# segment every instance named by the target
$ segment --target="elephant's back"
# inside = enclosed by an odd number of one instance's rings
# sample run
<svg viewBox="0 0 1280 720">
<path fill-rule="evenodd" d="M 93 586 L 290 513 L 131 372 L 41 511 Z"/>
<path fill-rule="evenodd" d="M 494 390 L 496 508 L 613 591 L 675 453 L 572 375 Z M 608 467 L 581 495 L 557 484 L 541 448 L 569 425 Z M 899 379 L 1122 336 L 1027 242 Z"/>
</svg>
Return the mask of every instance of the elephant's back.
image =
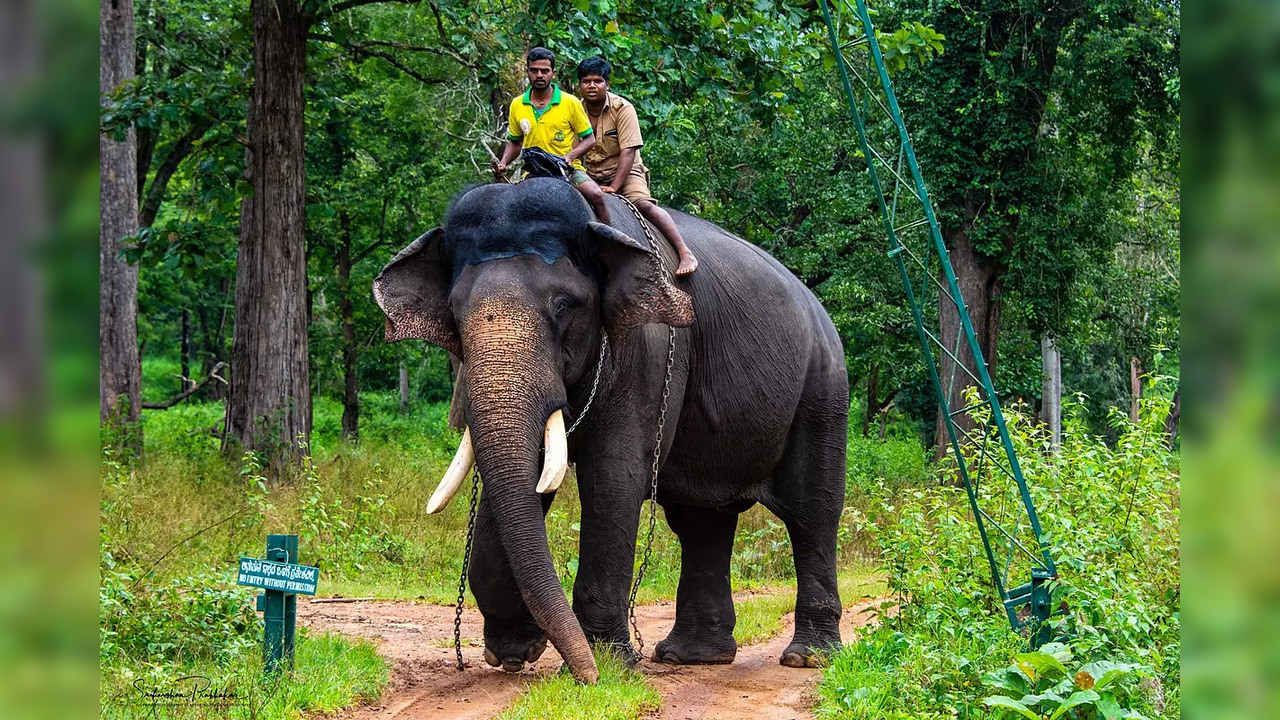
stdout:
<svg viewBox="0 0 1280 720">
<path fill-rule="evenodd" d="M 843 352 L 838 334 L 825 309 L 810 289 L 774 257 L 763 249 L 708 221 L 671 209 L 672 215 L 699 260 L 699 270 L 679 284 L 694 296 L 696 309 L 700 295 L 715 303 L 704 302 L 715 324 L 739 322 L 745 323 L 742 331 L 752 336 L 753 346 L 760 347 L 776 344 L 791 347 L 799 345 L 838 352 L 843 367 Z M 784 322 L 784 327 L 758 327 L 760 323 Z M 736 334 L 732 327 L 722 327 L 716 333 Z"/>
<path fill-rule="evenodd" d="M 691 329 L 689 375 L 679 437 L 692 441 L 689 476 L 717 471 L 748 481 L 768 481 L 784 454 L 790 430 L 799 416 L 819 414 L 837 421 L 848 414 L 847 374 L 840 337 L 825 310 L 809 288 L 767 252 L 709 222 L 675 211 L 670 211 L 699 261 L 699 270 L 678 282 L 694 299 L 695 322 Z"/>
</svg>

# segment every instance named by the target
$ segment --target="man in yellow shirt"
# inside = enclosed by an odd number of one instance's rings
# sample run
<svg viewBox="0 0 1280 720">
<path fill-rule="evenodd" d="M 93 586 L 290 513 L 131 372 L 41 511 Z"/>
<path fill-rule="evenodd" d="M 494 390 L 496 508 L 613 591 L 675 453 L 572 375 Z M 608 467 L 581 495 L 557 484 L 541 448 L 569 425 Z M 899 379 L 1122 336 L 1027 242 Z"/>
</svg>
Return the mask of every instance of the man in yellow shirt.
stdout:
<svg viewBox="0 0 1280 720">
<path fill-rule="evenodd" d="M 689 275 L 697 269 L 698 262 L 684 241 L 671 216 L 650 197 L 649 172 L 638 152 L 644 144 L 635 108 L 627 99 L 609 92 L 610 64 L 602 57 L 593 57 L 582 61 L 577 68 L 579 90 L 597 139 L 585 152 L 587 172 L 598 184 L 604 193 L 616 193 L 628 199 L 669 240 L 680 258 L 675 274 L 679 276 Z"/>
<path fill-rule="evenodd" d="M 513 99 L 510 106 L 508 138 L 502 157 L 493 169 L 500 177 L 525 148 L 536 147 L 563 158 L 570 167 L 569 181 L 591 204 L 600 222 L 608 224 L 610 220 L 601 189 L 586 173 L 580 158 L 595 145 L 596 139 L 580 100 L 572 95 L 563 92 L 553 83 L 555 58 L 551 51 L 543 47 L 535 47 L 526 55 L 526 66 L 530 87 L 524 94 Z M 575 136 L 582 141 L 573 146 Z"/>
</svg>

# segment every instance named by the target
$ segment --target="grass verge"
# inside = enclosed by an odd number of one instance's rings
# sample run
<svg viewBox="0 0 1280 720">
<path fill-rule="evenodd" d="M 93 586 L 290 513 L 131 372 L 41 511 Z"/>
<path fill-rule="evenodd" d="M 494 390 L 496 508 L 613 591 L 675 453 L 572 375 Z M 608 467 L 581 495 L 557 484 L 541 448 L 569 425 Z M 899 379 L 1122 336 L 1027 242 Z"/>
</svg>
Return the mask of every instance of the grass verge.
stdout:
<svg viewBox="0 0 1280 720">
<path fill-rule="evenodd" d="M 181 718 L 185 720 L 292 720 L 302 713 L 332 714 L 346 708 L 378 697 L 388 681 L 388 666 L 367 640 L 352 640 L 336 634 L 312 634 L 300 627 L 297 640 L 294 669 L 269 682 L 264 681 L 261 657 L 251 652 L 218 665 L 208 662 L 177 667 L 146 664 L 113 668 L 103 676 L 100 717 L 106 720 L 131 720 L 135 718 Z"/>
<path fill-rule="evenodd" d="M 736 622 L 733 636 L 740 646 L 767 640 L 780 632 L 784 617 L 795 610 L 794 587 L 778 588 L 776 592 L 751 596 L 735 601 Z M 883 576 L 870 566 L 857 566 L 840 573 L 837 579 L 841 599 L 846 608 L 867 597 L 879 597 L 888 591 Z"/>
<path fill-rule="evenodd" d="M 499 715 L 495 720 L 575 720 L 581 718 L 591 718 L 595 720 L 633 720 L 642 714 L 660 708 L 661 696 L 645 682 L 643 675 L 626 667 L 613 653 L 599 650 L 596 654 L 600 675 L 599 682 L 594 686 L 582 685 L 565 672 L 534 683 L 510 706 Z"/>
</svg>

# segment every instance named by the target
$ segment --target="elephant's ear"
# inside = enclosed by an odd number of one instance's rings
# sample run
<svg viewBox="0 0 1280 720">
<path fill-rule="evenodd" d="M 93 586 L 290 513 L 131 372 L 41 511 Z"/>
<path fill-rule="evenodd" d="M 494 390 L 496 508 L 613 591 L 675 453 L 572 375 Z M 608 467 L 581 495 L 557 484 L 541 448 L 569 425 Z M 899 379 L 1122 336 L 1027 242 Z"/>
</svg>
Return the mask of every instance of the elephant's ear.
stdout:
<svg viewBox="0 0 1280 720">
<path fill-rule="evenodd" d="M 630 328 L 652 323 L 659 323 L 677 327 L 687 327 L 694 322 L 693 302 L 688 294 L 671 284 L 659 267 L 651 251 L 626 234 L 610 226 L 592 221 L 589 226 L 600 242 L 598 256 L 607 268 L 609 275 L 603 298 L 603 307 L 606 328 L 611 338 L 611 344 L 617 346 Z"/>
<path fill-rule="evenodd" d="M 373 289 L 375 299 L 387 317 L 385 334 L 387 342 L 413 338 L 426 340 L 447 350 L 457 356 L 462 356 L 460 341 L 448 302 L 451 273 L 441 247 L 444 229 L 437 227 L 417 239 L 395 256 L 374 280 Z"/>
</svg>

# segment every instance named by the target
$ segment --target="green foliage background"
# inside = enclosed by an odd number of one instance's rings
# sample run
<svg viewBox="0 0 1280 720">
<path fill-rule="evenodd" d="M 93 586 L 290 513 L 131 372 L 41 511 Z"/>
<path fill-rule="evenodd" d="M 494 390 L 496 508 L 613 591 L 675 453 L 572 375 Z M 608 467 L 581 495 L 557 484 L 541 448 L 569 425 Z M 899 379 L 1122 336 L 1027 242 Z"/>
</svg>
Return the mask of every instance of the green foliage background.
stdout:
<svg viewBox="0 0 1280 720">
<path fill-rule="evenodd" d="M 342 397 L 341 297 L 351 298 L 361 390 L 393 391 L 401 363 L 409 368 L 413 396 L 439 401 L 451 390 L 443 353 L 421 345 L 380 343 L 381 316 L 368 291 L 374 274 L 397 249 L 438 222 L 449 199 L 467 184 L 486 181 L 508 97 L 522 89 L 522 53 L 538 43 L 559 52 L 559 80 L 571 88 L 577 60 L 601 53 L 614 64 L 613 90 L 632 98 L 639 111 L 658 200 L 715 221 L 774 254 L 822 298 L 843 337 L 855 395 L 876 375 L 881 404 L 932 434 L 934 404 L 864 173 L 817 5 L 573 0 L 528 3 L 374 3 L 331 14 L 324 3 L 309 42 L 307 86 L 307 223 L 313 388 L 319 396 Z M 1110 434 L 1106 408 L 1127 402 L 1129 358 L 1137 357 L 1143 372 L 1167 372 L 1178 363 L 1178 5 L 1154 0 L 1081 2 L 1059 38 L 1019 30 L 1004 3 L 902 2 L 874 8 L 899 95 L 944 226 L 964 224 L 1005 275 L 997 384 L 1008 394 L 1035 403 L 1039 394 L 1038 346 L 1042 335 L 1058 337 L 1067 391 L 1085 393 L 1091 429 Z M 222 4 L 212 15 L 201 1 L 138 0 L 139 77 L 101 118 L 113 132 L 131 120 L 150 155 L 142 195 L 159 201 L 155 221 L 140 234 L 140 336 L 147 357 L 179 360 L 184 311 L 191 339 L 187 370 L 197 379 L 230 353 L 239 198 L 245 193 L 242 138 L 251 61 L 247 3 Z M 336 253 L 347 242 L 354 260 L 349 286 L 336 278 Z M 1053 4 L 1024 3 L 1023 17 L 1053 20 Z M 1049 93 L 1042 119 L 1028 116 L 1027 94 Z M 1040 63 L 1019 60 L 1057 38 L 1057 53 Z M 177 393 L 178 380 L 147 385 L 155 399 Z M 222 390 L 213 382 L 200 397 L 217 400 Z M 174 173 L 166 184 L 159 170 L 170 162 Z"/>
</svg>

